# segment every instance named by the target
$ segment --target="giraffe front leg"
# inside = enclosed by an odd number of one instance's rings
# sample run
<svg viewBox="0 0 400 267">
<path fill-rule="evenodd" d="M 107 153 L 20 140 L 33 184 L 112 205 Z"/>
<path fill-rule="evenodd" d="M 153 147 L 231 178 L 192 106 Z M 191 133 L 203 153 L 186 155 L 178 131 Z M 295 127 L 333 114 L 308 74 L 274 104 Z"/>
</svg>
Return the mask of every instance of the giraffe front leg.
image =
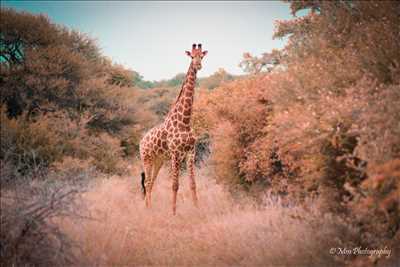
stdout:
<svg viewBox="0 0 400 267">
<path fill-rule="evenodd" d="M 173 215 L 177 214 L 176 213 L 176 207 L 177 193 L 179 186 L 179 167 L 180 169 L 179 161 L 176 155 L 175 155 L 171 157 L 171 165 L 172 185 L 172 191 L 173 195 L 172 202 L 172 207 Z"/>
<path fill-rule="evenodd" d="M 189 175 L 190 187 L 192 195 L 193 202 L 195 207 L 198 207 L 198 202 L 196 190 L 195 174 L 194 170 L 195 166 L 195 148 L 194 148 L 189 152 L 188 157 L 188 169 Z"/>
</svg>

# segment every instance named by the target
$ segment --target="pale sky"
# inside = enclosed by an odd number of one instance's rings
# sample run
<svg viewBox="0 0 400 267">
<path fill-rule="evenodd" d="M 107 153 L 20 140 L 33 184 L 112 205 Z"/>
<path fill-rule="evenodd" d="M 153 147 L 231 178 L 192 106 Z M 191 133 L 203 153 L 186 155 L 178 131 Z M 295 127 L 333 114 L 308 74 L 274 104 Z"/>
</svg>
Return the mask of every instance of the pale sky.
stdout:
<svg viewBox="0 0 400 267">
<path fill-rule="evenodd" d="M 291 18 L 289 4 L 275 1 L 254 1 L 232 2 L 222 1 L 218 2 L 204 1 L 173 2 L 159 1 L 146 2 L 138 1 L 40 1 L 2 1 L 2 5 L 35 13 L 43 13 L 48 15 L 52 21 L 89 34 L 92 38 L 96 39 L 103 53 L 114 61 L 140 73 L 147 80 L 170 79 L 178 73 L 186 72 L 190 61 L 184 52 L 191 49 L 191 43 L 203 43 L 203 49 L 210 51 L 203 62 L 203 67 L 198 76 L 202 77 L 207 76 L 222 68 L 233 74 L 243 74 L 242 70 L 238 66 L 244 52 L 249 52 L 256 56 L 275 48 L 282 48 L 285 42 L 281 40 L 272 40 L 275 20 L 281 20 Z"/>
</svg>

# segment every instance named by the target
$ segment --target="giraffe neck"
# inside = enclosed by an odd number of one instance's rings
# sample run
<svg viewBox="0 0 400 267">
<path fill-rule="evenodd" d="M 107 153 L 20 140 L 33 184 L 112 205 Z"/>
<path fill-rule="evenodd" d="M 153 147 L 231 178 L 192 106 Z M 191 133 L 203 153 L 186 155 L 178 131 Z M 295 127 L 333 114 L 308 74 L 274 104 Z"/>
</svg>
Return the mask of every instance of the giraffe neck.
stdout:
<svg viewBox="0 0 400 267">
<path fill-rule="evenodd" d="M 175 104 L 171 111 L 168 115 L 168 118 L 175 120 L 188 126 L 190 125 L 190 121 L 192 113 L 192 107 L 193 103 L 194 91 L 197 71 L 194 67 L 192 62 L 190 65 L 180 92 Z"/>
</svg>

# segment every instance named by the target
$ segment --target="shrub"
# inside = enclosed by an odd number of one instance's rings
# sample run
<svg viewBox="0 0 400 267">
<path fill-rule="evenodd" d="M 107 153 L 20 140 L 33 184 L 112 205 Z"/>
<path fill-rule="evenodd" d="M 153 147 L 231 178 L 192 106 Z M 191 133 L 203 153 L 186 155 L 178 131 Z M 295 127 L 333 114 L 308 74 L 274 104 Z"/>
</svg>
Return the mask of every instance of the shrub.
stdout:
<svg viewBox="0 0 400 267">
<path fill-rule="evenodd" d="M 59 136 L 54 132 L 48 129 L 52 129 L 52 122 L 45 116 L 38 117 L 33 121 L 10 119 L 6 116 L 4 107 L 0 112 L 2 126 L 1 129 L 1 151 L 0 158 L 6 162 L 10 162 L 19 172 L 25 173 L 30 170 L 37 170 L 44 167 L 48 167 L 52 163 L 58 160 L 62 157 L 62 142 Z"/>
<path fill-rule="evenodd" d="M 93 164 L 100 170 L 106 173 L 118 173 L 122 172 L 120 164 L 122 153 L 122 149 L 120 145 L 120 140 L 112 137 L 106 134 L 101 134 L 100 136 L 94 137 L 90 139 L 94 148 L 91 156 L 93 157 Z"/>
<path fill-rule="evenodd" d="M 72 176 L 66 177 L 61 173 L 53 174 L 48 177 L 42 176 L 33 178 L 28 176 L 22 181 L 14 181 L 11 185 L 6 188 L 2 187 L 0 201 L 1 205 L 0 226 L 0 256 L 4 265 L 39 265 L 43 266 L 52 265 L 69 265 L 75 263 L 78 256 L 81 263 L 85 262 L 84 255 L 79 255 L 79 248 L 60 228 L 55 222 L 55 220 L 67 217 L 74 218 L 78 218 L 83 210 L 82 204 L 77 205 L 80 194 L 85 191 L 88 178 L 82 171 L 79 176 Z M 4 176 L 3 168 L 0 175 Z"/>
</svg>

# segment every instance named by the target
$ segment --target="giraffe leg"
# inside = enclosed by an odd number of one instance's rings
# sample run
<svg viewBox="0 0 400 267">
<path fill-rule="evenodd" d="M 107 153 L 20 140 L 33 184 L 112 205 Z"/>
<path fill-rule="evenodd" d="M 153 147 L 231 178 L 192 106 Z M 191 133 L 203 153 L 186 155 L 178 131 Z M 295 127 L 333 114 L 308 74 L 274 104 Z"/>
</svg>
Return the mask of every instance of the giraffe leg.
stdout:
<svg viewBox="0 0 400 267">
<path fill-rule="evenodd" d="M 198 208 L 198 201 L 196 191 L 196 186 L 194 169 L 195 167 L 195 150 L 194 148 L 189 152 L 188 159 L 188 167 L 189 177 L 190 187 L 192 195 L 193 202 L 196 208 L 197 206 Z"/>
<path fill-rule="evenodd" d="M 172 202 L 172 207 L 173 215 L 177 214 L 176 213 L 176 207 L 177 193 L 179 186 L 179 163 L 178 159 L 176 155 L 173 155 L 171 158 L 171 165 L 172 185 L 172 191 L 173 195 Z"/>
<path fill-rule="evenodd" d="M 162 166 L 162 161 L 160 160 L 158 160 L 154 162 L 152 170 L 152 176 L 150 180 L 149 189 L 147 193 L 149 198 L 149 203 L 151 203 L 151 195 L 153 186 L 155 181 Z"/>
<path fill-rule="evenodd" d="M 148 159 L 144 159 L 143 168 L 144 166 L 145 178 L 145 190 L 146 194 L 145 195 L 145 199 L 146 207 L 151 207 L 150 198 L 151 183 L 152 171 L 152 167 L 153 163 L 152 161 Z"/>
</svg>

